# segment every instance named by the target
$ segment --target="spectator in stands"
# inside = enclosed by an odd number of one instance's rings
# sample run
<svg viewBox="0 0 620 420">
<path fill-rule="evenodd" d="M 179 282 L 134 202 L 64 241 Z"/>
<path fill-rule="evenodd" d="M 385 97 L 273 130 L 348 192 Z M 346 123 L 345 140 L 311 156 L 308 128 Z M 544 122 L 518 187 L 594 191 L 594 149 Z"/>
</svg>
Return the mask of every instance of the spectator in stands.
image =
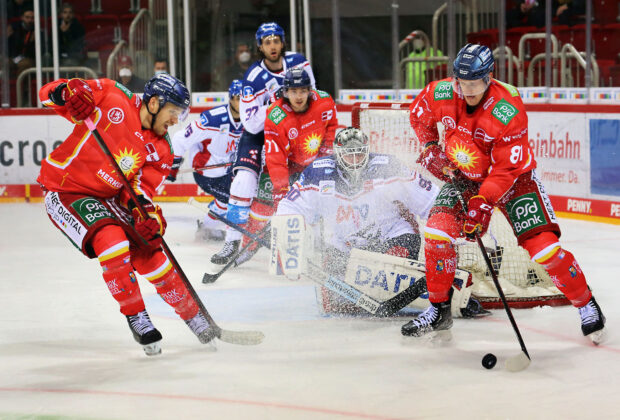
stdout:
<svg viewBox="0 0 620 420">
<path fill-rule="evenodd" d="M 234 62 L 226 67 L 215 72 L 212 89 L 218 91 L 226 91 L 231 81 L 235 79 L 243 80 L 246 72 L 252 62 L 252 54 L 250 45 L 245 42 L 240 42 L 236 45 Z"/>
<path fill-rule="evenodd" d="M 7 29 L 8 47 L 9 57 L 11 60 L 11 65 L 17 77 L 24 70 L 35 66 L 35 42 L 34 19 L 34 12 L 30 9 L 24 9 L 20 21 L 11 23 Z"/>
<path fill-rule="evenodd" d="M 68 3 L 64 3 L 61 8 L 60 17 L 58 25 L 59 30 L 58 35 L 60 62 L 60 66 L 74 66 L 81 65 L 86 58 L 85 49 L 85 29 L 75 18 L 73 6 Z"/>
<path fill-rule="evenodd" d="M 7 16 L 9 19 L 21 17 L 25 10 L 33 10 L 33 0 L 9 0 L 7 4 Z"/>
<path fill-rule="evenodd" d="M 558 24 L 565 25 L 573 25 L 578 22 L 576 17 L 585 14 L 585 0 L 556 0 L 554 3 L 554 8 L 555 12 L 554 14 L 558 19 Z"/>
<path fill-rule="evenodd" d="M 545 26 L 545 0 L 518 0 L 515 6 L 506 12 L 506 24 L 507 28 L 510 28 L 522 26 L 532 26 L 541 27 Z"/>
<path fill-rule="evenodd" d="M 428 82 L 434 80 L 430 71 L 440 64 L 436 62 L 408 62 L 406 69 L 406 83 L 405 85 L 407 89 L 421 89 L 425 87 Z M 443 56 L 442 52 L 439 50 L 434 50 L 428 43 L 428 38 L 416 35 L 412 41 L 414 50 L 408 57 L 411 58 L 420 58 L 436 56 Z M 436 78 L 441 78 L 444 76 L 440 75 Z M 427 79 L 427 73 L 429 77 Z"/>
<path fill-rule="evenodd" d="M 154 75 L 160 74 L 163 73 L 167 73 L 169 72 L 167 59 L 163 58 L 156 58 L 154 64 L 153 71 Z"/>
<path fill-rule="evenodd" d="M 129 56 L 121 56 L 118 61 L 119 73 L 119 78 L 116 80 L 133 92 L 140 92 L 140 93 L 144 91 L 145 80 L 138 77 L 133 73 L 133 62 Z"/>
</svg>

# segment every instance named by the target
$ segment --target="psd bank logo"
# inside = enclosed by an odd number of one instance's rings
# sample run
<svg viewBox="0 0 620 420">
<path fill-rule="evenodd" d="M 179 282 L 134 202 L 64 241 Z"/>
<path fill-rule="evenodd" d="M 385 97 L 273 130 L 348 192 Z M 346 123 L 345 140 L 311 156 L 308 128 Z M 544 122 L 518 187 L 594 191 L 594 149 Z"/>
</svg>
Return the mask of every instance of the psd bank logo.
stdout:
<svg viewBox="0 0 620 420">
<path fill-rule="evenodd" d="M 528 193 L 509 202 L 506 207 L 508 211 L 509 217 L 515 229 L 515 232 L 519 235 L 535 228 L 547 224 L 544 212 L 536 193 Z"/>
</svg>

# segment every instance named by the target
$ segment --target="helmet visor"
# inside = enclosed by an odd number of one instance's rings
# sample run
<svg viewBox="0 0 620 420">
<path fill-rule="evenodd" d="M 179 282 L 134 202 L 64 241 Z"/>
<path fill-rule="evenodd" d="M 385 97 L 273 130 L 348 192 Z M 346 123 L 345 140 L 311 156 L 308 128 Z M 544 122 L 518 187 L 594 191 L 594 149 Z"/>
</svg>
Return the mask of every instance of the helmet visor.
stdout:
<svg viewBox="0 0 620 420">
<path fill-rule="evenodd" d="M 460 79 L 453 77 L 452 82 L 453 90 L 460 95 L 469 96 L 476 96 L 484 93 L 488 87 L 490 83 L 490 79 L 487 77 L 479 79 L 472 80 L 468 80 Z"/>
<path fill-rule="evenodd" d="M 171 103 L 169 103 L 170 107 L 169 108 L 169 112 L 171 117 L 175 117 L 180 121 L 182 122 L 186 120 L 189 114 L 189 107 L 187 108 L 182 108 Z"/>
</svg>

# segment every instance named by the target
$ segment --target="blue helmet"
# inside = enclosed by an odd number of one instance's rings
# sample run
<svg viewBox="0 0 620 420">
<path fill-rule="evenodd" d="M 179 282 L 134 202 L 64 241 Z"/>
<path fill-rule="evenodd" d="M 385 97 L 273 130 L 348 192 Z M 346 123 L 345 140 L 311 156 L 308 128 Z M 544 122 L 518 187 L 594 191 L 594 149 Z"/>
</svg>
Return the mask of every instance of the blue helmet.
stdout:
<svg viewBox="0 0 620 420">
<path fill-rule="evenodd" d="M 285 33 L 283 29 L 277 23 L 273 22 L 268 22 L 270 23 L 265 23 L 261 24 L 256 33 L 256 37 L 257 45 L 260 46 L 264 37 L 275 35 L 280 37 L 281 40 L 284 44 L 285 40 Z"/>
<path fill-rule="evenodd" d="M 296 87 L 311 87 L 312 85 L 311 80 L 307 72 L 301 68 L 292 68 L 287 70 L 282 85 L 285 92 L 288 88 Z"/>
<path fill-rule="evenodd" d="M 182 82 L 176 78 L 166 73 L 154 75 L 145 85 L 143 97 L 144 103 L 148 103 L 151 97 L 155 96 L 159 97 L 160 109 L 168 102 L 185 110 L 180 118 L 182 121 L 189 111 L 190 101 L 190 95 L 188 90 Z"/>
<path fill-rule="evenodd" d="M 237 79 L 234 79 L 231 83 L 228 90 L 229 94 L 229 98 L 231 99 L 235 96 L 240 96 L 242 93 L 243 85 L 241 81 Z"/>
<path fill-rule="evenodd" d="M 459 51 L 453 65 L 453 72 L 455 78 L 467 80 L 472 80 L 488 78 L 489 73 L 494 70 L 494 58 L 491 50 L 486 46 L 475 44 L 467 44 Z"/>
</svg>

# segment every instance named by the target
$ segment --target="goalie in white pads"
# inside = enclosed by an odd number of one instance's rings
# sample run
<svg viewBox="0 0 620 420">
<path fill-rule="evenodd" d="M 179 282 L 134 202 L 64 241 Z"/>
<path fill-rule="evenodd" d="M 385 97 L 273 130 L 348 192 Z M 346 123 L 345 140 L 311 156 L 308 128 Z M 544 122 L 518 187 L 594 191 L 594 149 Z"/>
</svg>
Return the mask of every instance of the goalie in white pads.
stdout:
<svg viewBox="0 0 620 420">
<path fill-rule="evenodd" d="M 309 166 L 280 203 L 275 220 L 287 220 L 286 215 L 302 215 L 307 226 L 314 231 L 313 237 L 321 237 L 319 249 L 323 248 L 319 254 L 313 254 L 314 245 L 311 240 L 305 240 L 305 245 L 294 252 L 301 260 L 293 263 L 287 254 L 287 249 L 294 249 L 295 243 L 304 241 L 303 237 L 295 237 L 294 230 L 284 229 L 273 239 L 272 260 L 278 259 L 279 252 L 285 274 L 290 270 L 294 274 L 302 271 L 305 258 L 310 263 L 322 265 L 329 274 L 338 278 L 352 277 L 346 271 L 352 249 L 372 251 L 377 259 L 375 266 L 386 263 L 383 254 L 416 260 L 418 256 L 421 242 L 415 216 L 426 218 L 438 193 L 438 188 L 432 183 L 406 167 L 390 155 L 369 153 L 369 139 L 360 129 L 346 128 L 335 137 L 333 156 L 317 159 Z M 351 312 L 355 308 L 338 295 L 321 287 L 320 298 L 324 312 Z M 388 287 L 386 282 L 367 282 L 366 294 L 382 299 L 386 297 L 384 293 L 387 289 L 394 292 L 393 284 Z M 372 257 L 373 253 L 364 253 L 364 258 Z M 382 289 L 378 296 L 373 287 Z M 272 230 L 276 226 L 272 220 Z M 417 279 L 423 276 L 421 272 Z"/>
</svg>

